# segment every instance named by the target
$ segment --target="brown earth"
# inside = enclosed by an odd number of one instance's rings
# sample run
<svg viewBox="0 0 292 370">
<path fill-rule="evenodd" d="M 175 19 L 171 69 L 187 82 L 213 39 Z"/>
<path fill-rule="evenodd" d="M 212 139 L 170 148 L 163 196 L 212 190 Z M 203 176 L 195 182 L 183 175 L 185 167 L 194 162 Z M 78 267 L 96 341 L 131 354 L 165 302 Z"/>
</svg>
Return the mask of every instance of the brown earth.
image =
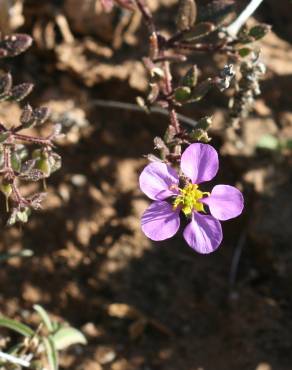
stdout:
<svg viewBox="0 0 292 370">
<path fill-rule="evenodd" d="M 89 342 L 88 347 L 74 346 L 61 355 L 61 369 L 86 370 L 292 370 L 292 324 L 291 275 L 291 193 L 291 153 L 259 152 L 255 147 L 263 134 L 273 134 L 281 138 L 292 138 L 291 46 L 278 29 L 262 42 L 264 60 L 268 67 L 267 79 L 262 83 L 263 94 L 256 103 L 255 110 L 244 124 L 241 145 L 234 145 L 222 127 L 227 99 L 212 92 L 206 101 L 185 110 L 187 115 L 197 118 L 211 111 L 215 117 L 213 143 L 221 153 L 221 169 L 216 181 L 239 185 L 245 193 L 246 205 L 243 216 L 224 224 L 224 242 L 217 252 L 208 256 L 196 255 L 184 242 L 180 235 L 166 242 L 152 244 L 141 232 L 139 218 L 149 202 L 141 193 L 137 184 L 137 178 L 146 161 L 142 155 L 152 152 L 154 136 L 163 134 L 167 124 L 165 117 L 134 112 L 96 107 L 93 101 L 97 98 L 134 102 L 135 96 L 143 94 L 146 82 L 144 72 L 137 60 L 146 53 L 144 46 L 134 47 L 136 31 L 116 50 L 92 33 L 90 37 L 97 43 L 91 45 L 87 38 L 88 24 L 82 35 L 80 19 L 75 31 L 74 20 L 66 12 L 70 7 L 64 9 L 76 41 L 74 47 L 63 40 L 49 50 L 47 45 L 37 45 L 12 65 L 20 80 L 32 80 L 37 86 L 30 103 L 50 105 L 56 120 L 67 118 L 66 138 L 60 142 L 58 151 L 63 157 L 63 168 L 49 179 L 48 196 L 43 211 L 33 214 L 28 224 L 21 227 L 1 228 L 0 251 L 18 251 L 24 248 L 33 250 L 34 256 L 26 259 L 12 259 L 1 266 L 0 313 L 36 326 L 36 319 L 32 312 L 32 305 L 39 302 L 58 320 L 65 320 L 83 331 Z M 8 120 L 19 113 L 17 105 L 2 105 L 1 120 Z M 41 26 L 27 20 L 23 27 L 26 32 Z M 261 20 L 271 19 L 271 15 L 262 11 Z M 53 20 L 42 16 L 45 23 Z M 99 64 L 91 64 L 98 57 Z M 166 15 L 160 19 L 166 22 Z M 198 56 L 199 61 L 207 60 Z"/>
</svg>

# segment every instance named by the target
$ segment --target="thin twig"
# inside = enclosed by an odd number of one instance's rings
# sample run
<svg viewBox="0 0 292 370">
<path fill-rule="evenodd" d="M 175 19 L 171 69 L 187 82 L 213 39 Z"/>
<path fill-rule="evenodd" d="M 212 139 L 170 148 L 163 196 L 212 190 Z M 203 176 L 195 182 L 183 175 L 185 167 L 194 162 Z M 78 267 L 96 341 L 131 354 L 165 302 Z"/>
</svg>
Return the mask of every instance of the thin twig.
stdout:
<svg viewBox="0 0 292 370">
<path fill-rule="evenodd" d="M 180 124 L 177 112 L 175 112 L 177 111 L 173 108 L 169 110 L 169 113 L 170 121 L 175 130 L 176 134 L 179 134 L 180 132 Z"/>
<path fill-rule="evenodd" d="M 154 59 L 153 58 L 153 63 L 158 63 L 166 61 L 170 62 L 183 62 L 187 60 L 186 56 L 177 54 L 175 55 L 166 55 L 158 57 Z"/>
<path fill-rule="evenodd" d="M 4 162 L 4 166 L 5 170 L 11 170 L 11 153 L 10 146 L 4 144 L 3 146 Z"/>
<path fill-rule="evenodd" d="M 21 195 L 16 184 L 16 179 L 14 179 L 14 181 L 12 185 L 12 191 L 14 195 L 16 200 L 19 205 L 23 205 L 23 203 L 27 203 L 28 205 L 28 203 Z"/>
<path fill-rule="evenodd" d="M 44 138 L 34 137 L 32 136 L 15 133 L 14 135 L 15 139 L 22 141 L 34 143 L 38 144 L 43 145 L 51 146 L 52 144 L 50 139 Z"/>
<path fill-rule="evenodd" d="M 152 15 L 149 10 L 147 6 L 144 4 L 144 0 L 135 0 L 136 3 L 138 7 L 142 14 L 144 20 L 151 34 L 156 32 L 155 30 L 155 26 L 153 20 Z"/>
<path fill-rule="evenodd" d="M 235 38 L 237 34 L 241 28 L 246 22 L 248 18 L 252 15 L 263 1 L 264 0 L 251 0 L 249 4 L 247 6 L 234 22 L 226 28 L 226 32 L 232 37 Z"/>
<path fill-rule="evenodd" d="M 198 44 L 179 43 L 175 43 L 172 48 L 183 50 L 188 50 L 198 52 L 216 52 L 220 53 L 229 52 L 233 49 L 224 44 L 226 43 L 211 44 L 204 44 L 196 43 Z"/>
<path fill-rule="evenodd" d="M 167 60 L 163 62 L 163 67 L 165 78 L 165 91 L 166 95 L 172 94 L 173 90 L 172 85 L 172 78 L 170 70 L 170 64 Z M 169 104 L 168 109 L 170 120 L 170 122 L 174 129 L 176 134 L 180 134 L 180 125 L 176 110 L 174 109 L 173 104 Z"/>
<path fill-rule="evenodd" d="M 141 112 L 145 113 L 145 110 L 138 105 L 136 104 L 122 102 L 118 101 L 108 100 L 98 99 L 96 99 L 87 104 L 88 107 L 93 106 L 126 110 Z M 192 127 L 193 128 L 197 126 L 198 122 L 192 119 L 181 114 L 177 114 L 177 116 L 181 122 L 186 124 Z M 166 109 L 158 107 L 150 107 L 149 109 L 151 113 L 155 113 L 167 116 L 169 116 L 169 111 Z"/>
<path fill-rule="evenodd" d="M 241 233 L 233 254 L 231 265 L 229 278 L 229 282 L 230 290 L 232 290 L 235 284 L 238 270 L 239 263 L 243 248 L 245 244 L 246 240 L 246 233 L 245 231 Z"/>
</svg>

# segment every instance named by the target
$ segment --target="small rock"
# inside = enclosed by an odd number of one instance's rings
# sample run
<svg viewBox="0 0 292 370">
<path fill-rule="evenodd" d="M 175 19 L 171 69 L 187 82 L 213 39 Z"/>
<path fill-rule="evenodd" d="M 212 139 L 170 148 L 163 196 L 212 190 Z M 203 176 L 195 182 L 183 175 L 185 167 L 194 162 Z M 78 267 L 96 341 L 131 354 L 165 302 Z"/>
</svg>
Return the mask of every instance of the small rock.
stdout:
<svg viewBox="0 0 292 370">
<path fill-rule="evenodd" d="M 272 370 L 272 367 L 267 363 L 260 363 L 256 368 L 256 370 Z"/>
<path fill-rule="evenodd" d="M 99 329 L 96 327 L 94 323 L 90 322 L 89 322 L 84 325 L 83 324 L 82 330 L 86 335 L 86 336 L 94 338 L 99 337 L 101 333 Z"/>
<path fill-rule="evenodd" d="M 95 359 L 101 364 L 107 364 L 111 362 L 116 358 L 116 354 L 114 350 L 110 347 L 104 346 L 99 346 L 95 353 Z"/>
<path fill-rule="evenodd" d="M 125 359 L 122 359 L 115 362 L 114 363 L 111 367 L 111 370 L 135 370 L 133 366 Z"/>
<path fill-rule="evenodd" d="M 77 370 L 103 370 L 103 369 L 100 364 L 92 360 L 86 360 L 79 366 L 78 366 Z"/>
<path fill-rule="evenodd" d="M 76 186 L 77 187 L 82 187 L 86 184 L 87 180 L 86 176 L 85 176 L 81 174 L 75 174 L 71 176 L 71 180 L 72 184 Z"/>
</svg>

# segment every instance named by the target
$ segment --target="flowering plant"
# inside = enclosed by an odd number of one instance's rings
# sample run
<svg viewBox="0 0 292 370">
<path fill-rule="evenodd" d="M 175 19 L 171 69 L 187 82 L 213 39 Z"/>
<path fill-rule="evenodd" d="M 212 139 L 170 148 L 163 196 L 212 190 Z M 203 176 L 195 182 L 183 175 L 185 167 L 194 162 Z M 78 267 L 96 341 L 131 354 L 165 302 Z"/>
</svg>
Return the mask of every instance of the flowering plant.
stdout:
<svg viewBox="0 0 292 370">
<path fill-rule="evenodd" d="M 209 90 L 215 87 L 222 92 L 233 86 L 233 96 L 230 102 L 231 113 L 225 124 L 232 129 L 235 136 L 242 117 L 248 113 L 254 98 L 259 92 L 258 81 L 264 71 L 259 60 L 259 53 L 253 50 L 253 43 L 266 35 L 270 28 L 266 25 L 257 25 L 249 29 L 243 26 L 247 19 L 255 10 L 261 1 L 251 1 L 238 18 L 228 26 L 224 28 L 220 14 L 228 18 L 234 9 L 235 1 L 216 1 L 210 2 L 212 13 L 207 22 L 203 21 L 205 6 L 199 6 L 195 0 L 180 0 L 177 14 L 175 34 L 169 36 L 163 34 L 157 26 L 149 8 L 144 0 L 134 0 L 149 31 L 149 56 L 142 58 L 149 75 L 149 92 L 146 99 L 138 97 L 137 102 L 141 108 L 147 112 L 154 111 L 153 106 L 158 106 L 156 111 L 169 115 L 169 124 L 163 137 L 154 137 L 154 147 L 159 153 L 158 157 L 152 154 L 146 156 L 151 162 L 140 175 L 140 189 L 154 201 L 142 216 L 142 230 L 146 236 L 155 241 L 164 240 L 173 237 L 180 227 L 180 211 L 190 220 L 183 233 L 184 238 L 191 248 L 202 254 L 207 254 L 216 250 L 222 242 L 222 228 L 220 222 L 236 217 L 242 213 L 244 203 L 242 193 L 231 185 L 216 185 L 210 193 L 200 190 L 199 184 L 213 179 L 219 168 L 217 151 L 208 144 L 212 138 L 208 135 L 212 124 L 212 116 L 201 117 L 197 122 L 176 112 L 178 107 L 199 102 L 206 96 Z M 188 56 L 190 51 L 211 52 L 225 54 L 227 63 L 217 75 L 201 80 L 197 65 L 192 65 L 178 81 L 173 73 L 174 63 L 184 62 L 188 60 Z M 180 163 L 179 173 L 174 169 Z M 241 74 L 240 81 L 237 71 L 239 67 Z M 188 144 L 187 148 L 182 154 L 182 148 Z"/>
<path fill-rule="evenodd" d="M 182 153 L 180 165 L 180 173 L 168 165 L 162 162 L 153 162 L 146 166 L 140 176 L 140 188 L 148 197 L 154 201 L 144 213 L 142 217 L 142 229 L 146 236 L 155 241 L 165 240 L 175 235 L 180 226 L 180 211 L 191 221 L 184 230 L 183 235 L 188 245 L 199 253 L 207 254 L 216 250 L 222 242 L 222 230 L 220 222 L 236 217 L 242 213 L 244 203 L 242 193 L 233 186 L 225 185 L 216 185 L 210 193 L 199 190 L 198 184 L 212 180 L 217 173 L 219 166 L 218 155 L 215 149 L 208 144 L 196 143 L 191 145 Z M 206 205 L 209 209 L 210 215 L 206 215 Z"/>
</svg>

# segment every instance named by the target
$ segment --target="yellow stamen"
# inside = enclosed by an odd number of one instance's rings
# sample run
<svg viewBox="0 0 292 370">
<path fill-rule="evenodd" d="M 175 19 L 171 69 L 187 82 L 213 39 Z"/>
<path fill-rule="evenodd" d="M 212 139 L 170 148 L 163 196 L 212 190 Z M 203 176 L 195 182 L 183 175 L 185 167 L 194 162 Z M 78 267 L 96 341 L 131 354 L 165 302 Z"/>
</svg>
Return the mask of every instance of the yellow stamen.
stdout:
<svg viewBox="0 0 292 370">
<path fill-rule="evenodd" d="M 174 209 L 181 207 L 182 212 L 187 216 L 191 215 L 193 211 L 204 212 L 205 212 L 204 208 L 204 204 L 200 202 L 200 198 L 201 199 L 206 195 L 210 195 L 210 193 L 199 190 L 197 184 L 188 184 L 182 189 L 179 188 L 180 193 L 176 198 L 174 201 L 173 205 Z"/>
</svg>

